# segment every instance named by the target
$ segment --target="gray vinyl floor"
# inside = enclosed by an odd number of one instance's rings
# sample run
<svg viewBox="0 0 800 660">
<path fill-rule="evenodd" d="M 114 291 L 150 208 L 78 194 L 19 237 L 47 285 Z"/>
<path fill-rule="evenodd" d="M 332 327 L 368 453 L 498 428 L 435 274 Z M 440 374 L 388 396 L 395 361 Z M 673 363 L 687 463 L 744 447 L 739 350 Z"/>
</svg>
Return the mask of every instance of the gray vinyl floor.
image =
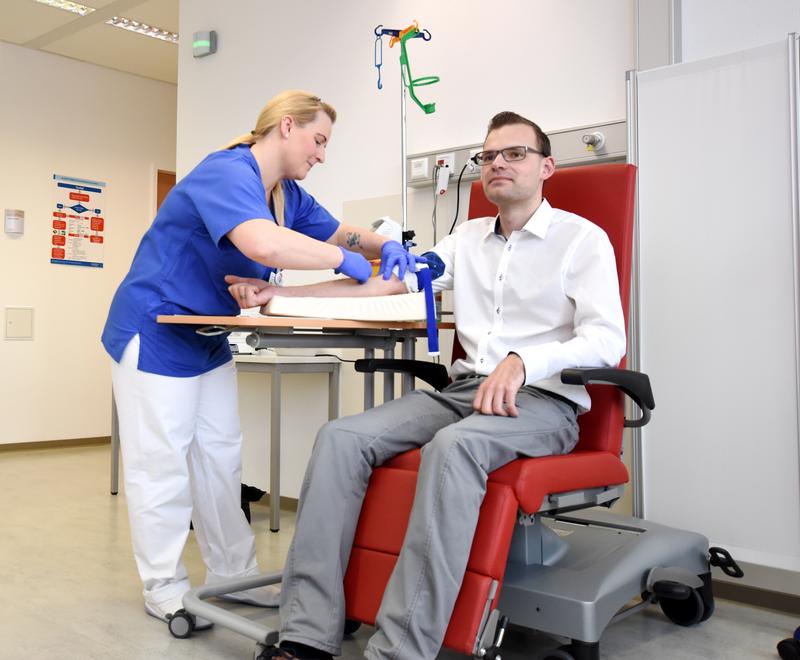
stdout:
<svg viewBox="0 0 800 660">
<path fill-rule="evenodd" d="M 124 494 L 114 497 L 109 494 L 109 447 L 0 451 L 0 659 L 135 659 L 168 658 L 201 660 L 252 658 L 254 642 L 219 626 L 183 641 L 171 637 L 164 624 L 144 614 L 140 586 L 131 554 Z M 695 659 L 777 658 L 775 643 L 790 634 L 799 622 L 793 616 L 719 600 L 714 617 L 700 627 L 682 628 L 671 624 L 653 607 L 608 628 L 601 644 L 602 658 L 670 660 Z M 255 505 L 253 512 L 261 569 L 268 571 L 280 569 L 293 533 L 293 513 L 283 512 L 281 532 L 271 534 L 267 528 L 268 508 Z M 539 650 L 554 646 L 553 640 L 515 629 L 507 635 L 502 656 L 507 660 L 532 659 Z M 190 538 L 185 557 L 193 583 L 203 583 L 204 571 L 194 540 Z M 344 658 L 357 658 L 365 645 L 371 629 L 364 627 L 344 643 Z M 465 658 L 445 650 L 440 658 Z M 256 618 L 262 613 L 248 608 L 248 614 Z"/>
</svg>

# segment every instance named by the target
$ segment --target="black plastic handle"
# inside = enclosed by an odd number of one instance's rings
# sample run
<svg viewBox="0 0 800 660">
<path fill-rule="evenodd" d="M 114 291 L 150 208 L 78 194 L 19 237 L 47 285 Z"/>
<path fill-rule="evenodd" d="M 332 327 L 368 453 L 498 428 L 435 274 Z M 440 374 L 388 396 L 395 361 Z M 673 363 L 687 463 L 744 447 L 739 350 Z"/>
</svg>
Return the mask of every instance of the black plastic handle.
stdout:
<svg viewBox="0 0 800 660">
<path fill-rule="evenodd" d="M 383 372 L 388 373 L 408 373 L 432 386 L 437 390 L 441 390 L 449 384 L 449 377 L 446 368 L 440 364 L 425 361 L 398 359 L 357 359 L 355 363 L 355 371 L 363 373 Z"/>
<path fill-rule="evenodd" d="M 630 370 L 611 368 L 572 368 L 561 371 L 561 381 L 566 384 L 582 385 L 595 384 L 603 384 L 612 385 L 621 390 L 636 403 L 642 412 L 642 417 L 635 420 L 625 420 L 625 427 L 640 427 L 645 425 L 650 421 L 651 411 L 656 407 L 648 374 Z"/>
<path fill-rule="evenodd" d="M 710 565 L 718 567 L 727 575 L 734 578 L 742 578 L 744 574 L 741 568 L 726 549 L 719 547 L 709 547 L 709 553 L 710 557 L 709 561 Z"/>
</svg>

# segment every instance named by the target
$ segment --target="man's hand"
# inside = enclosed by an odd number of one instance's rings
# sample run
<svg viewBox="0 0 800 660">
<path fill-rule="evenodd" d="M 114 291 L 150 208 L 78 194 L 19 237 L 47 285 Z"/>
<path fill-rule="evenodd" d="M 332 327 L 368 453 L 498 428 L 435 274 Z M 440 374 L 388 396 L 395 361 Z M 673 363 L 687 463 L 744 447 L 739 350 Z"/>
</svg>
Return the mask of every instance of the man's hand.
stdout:
<svg viewBox="0 0 800 660">
<path fill-rule="evenodd" d="M 244 278 L 233 275 L 226 275 L 225 280 L 229 285 L 228 290 L 241 309 L 247 309 L 253 307 L 265 305 L 276 293 L 278 288 L 271 285 L 267 282 L 263 280 L 252 278 Z"/>
<path fill-rule="evenodd" d="M 473 402 L 473 407 L 476 411 L 486 415 L 510 416 L 517 417 L 518 413 L 515 404 L 516 395 L 525 380 L 525 372 L 523 360 L 515 352 L 510 354 L 501 362 L 479 387 Z"/>
</svg>

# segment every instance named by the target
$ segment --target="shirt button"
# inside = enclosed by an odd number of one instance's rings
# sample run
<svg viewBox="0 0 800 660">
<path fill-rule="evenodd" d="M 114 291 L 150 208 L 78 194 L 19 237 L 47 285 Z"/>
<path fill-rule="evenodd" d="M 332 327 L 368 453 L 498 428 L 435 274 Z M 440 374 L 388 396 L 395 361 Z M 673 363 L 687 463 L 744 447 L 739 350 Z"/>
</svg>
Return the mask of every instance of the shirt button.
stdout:
<svg viewBox="0 0 800 660">
<path fill-rule="evenodd" d="M 500 314 L 501 310 L 501 307 L 497 307 L 499 308 L 496 308 L 496 313 L 499 314 Z"/>
<path fill-rule="evenodd" d="M 480 363 L 483 363 L 484 361 L 484 360 L 482 357 L 480 360 Z"/>
<path fill-rule="evenodd" d="M 507 251 L 511 251 L 512 250 L 512 246 L 513 245 L 509 244 L 507 249 L 509 250 Z"/>
<path fill-rule="evenodd" d="M 492 333 L 490 329 L 487 333 L 487 335 L 491 335 Z"/>
<path fill-rule="evenodd" d="M 499 275 L 499 280 L 502 281 L 503 279 L 503 275 L 501 275 L 503 274 Z"/>
</svg>

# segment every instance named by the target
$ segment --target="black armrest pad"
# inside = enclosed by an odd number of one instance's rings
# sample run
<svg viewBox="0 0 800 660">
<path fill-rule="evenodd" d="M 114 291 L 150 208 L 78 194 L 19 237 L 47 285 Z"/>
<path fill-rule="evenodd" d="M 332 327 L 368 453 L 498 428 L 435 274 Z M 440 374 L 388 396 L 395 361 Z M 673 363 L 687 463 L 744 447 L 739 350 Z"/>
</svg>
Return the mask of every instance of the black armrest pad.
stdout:
<svg viewBox="0 0 800 660">
<path fill-rule="evenodd" d="M 655 407 L 654 398 L 648 374 L 630 370 L 613 368 L 572 368 L 561 371 L 561 381 L 566 384 L 582 385 L 595 384 L 606 384 L 616 386 L 632 399 L 642 411 L 643 417 L 639 420 L 626 420 L 626 426 L 643 426 L 650 420 L 650 413 Z"/>
<path fill-rule="evenodd" d="M 432 386 L 439 391 L 447 386 L 449 381 L 447 370 L 443 365 L 430 362 L 413 360 L 393 359 L 360 359 L 355 361 L 355 370 L 362 373 L 387 372 L 391 373 L 395 372 L 408 373 Z"/>
</svg>

